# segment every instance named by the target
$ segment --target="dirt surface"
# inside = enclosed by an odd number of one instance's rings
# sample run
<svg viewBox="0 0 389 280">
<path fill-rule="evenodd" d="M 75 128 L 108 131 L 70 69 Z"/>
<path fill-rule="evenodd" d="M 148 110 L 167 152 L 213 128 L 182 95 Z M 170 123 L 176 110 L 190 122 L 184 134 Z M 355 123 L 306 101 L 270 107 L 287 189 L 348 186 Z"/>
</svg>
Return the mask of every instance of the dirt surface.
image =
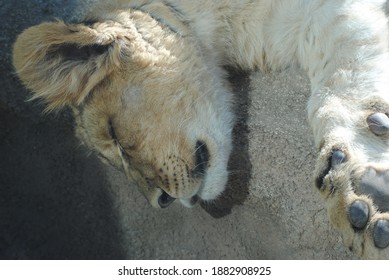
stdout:
<svg viewBox="0 0 389 280">
<path fill-rule="evenodd" d="M 17 35 L 26 27 L 57 17 L 72 21 L 80 12 L 76 1 L 68 0 L 30 0 L 10 1 L 0 0 L 0 15 L 3 21 L 0 39 L 0 156 L 0 258 L 7 259 L 266 259 L 349 259 L 353 257 L 342 244 L 338 234 L 329 225 L 322 201 L 313 186 L 312 174 L 316 155 L 310 130 L 307 126 L 305 105 L 309 95 L 309 83 L 305 76 L 294 69 L 269 74 L 247 73 L 229 69 L 230 77 L 236 97 L 235 109 L 238 119 L 234 132 L 234 150 L 230 162 L 231 175 L 226 193 L 220 200 L 211 205 L 199 205 L 192 209 L 186 209 L 177 203 L 164 210 L 150 208 L 140 193 L 117 171 L 100 163 L 94 155 L 89 155 L 73 135 L 73 119 L 68 111 L 47 115 L 41 113 L 43 106 L 36 102 L 25 102 L 29 95 L 14 75 L 11 60 L 11 47 Z"/>
</svg>

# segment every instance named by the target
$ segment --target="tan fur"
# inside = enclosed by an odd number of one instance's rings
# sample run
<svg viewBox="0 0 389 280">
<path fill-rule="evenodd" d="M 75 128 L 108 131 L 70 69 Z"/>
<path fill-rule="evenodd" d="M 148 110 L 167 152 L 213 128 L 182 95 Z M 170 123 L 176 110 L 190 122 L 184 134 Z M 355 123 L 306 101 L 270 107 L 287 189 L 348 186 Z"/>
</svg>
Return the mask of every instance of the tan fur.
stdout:
<svg viewBox="0 0 389 280">
<path fill-rule="evenodd" d="M 14 64 L 22 81 L 35 93 L 34 98 L 44 98 L 48 105 L 47 110 L 59 109 L 70 104 L 74 111 L 77 125 L 76 134 L 85 144 L 95 151 L 106 161 L 125 171 L 130 179 L 134 179 L 153 206 L 158 207 L 158 198 L 163 190 L 173 197 L 182 199 L 184 204 L 189 205 L 192 197 L 202 192 L 202 199 L 214 199 L 224 187 L 223 182 L 227 177 L 226 165 L 230 148 L 230 129 L 232 117 L 229 112 L 230 92 L 224 88 L 219 68 L 207 68 L 197 48 L 181 40 L 179 36 L 142 11 L 128 9 L 100 15 L 104 19 L 90 26 L 82 24 L 66 24 L 62 22 L 46 23 L 27 29 L 18 39 L 14 47 Z M 222 183 L 215 192 L 205 190 L 203 174 L 195 174 L 196 165 L 195 158 L 196 141 L 206 142 L 208 149 L 224 150 L 228 155 L 219 159 L 217 154 L 211 155 L 208 165 L 220 170 Z M 101 53 L 93 53 L 93 50 L 81 50 L 87 52 L 87 58 L 68 59 L 65 55 L 72 55 L 80 48 L 96 45 L 106 46 L 107 50 Z M 160 4 L 153 4 L 147 7 L 152 12 L 162 12 L 162 16 L 172 16 L 172 12 L 165 6 Z M 201 123 L 213 119 L 217 120 L 209 126 L 193 127 L 199 117 Z M 183 33 L 186 28 L 174 15 L 172 21 Z M 117 139 L 111 139 L 109 123 L 111 123 Z M 66 47 L 72 44 L 76 47 L 67 54 Z"/>
</svg>

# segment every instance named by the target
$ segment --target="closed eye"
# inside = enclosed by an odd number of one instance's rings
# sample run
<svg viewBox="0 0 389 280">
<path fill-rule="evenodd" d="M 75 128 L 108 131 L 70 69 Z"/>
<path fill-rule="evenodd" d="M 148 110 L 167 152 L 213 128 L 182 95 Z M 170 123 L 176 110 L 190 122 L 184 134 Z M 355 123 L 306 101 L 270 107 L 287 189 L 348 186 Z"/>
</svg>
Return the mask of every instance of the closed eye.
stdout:
<svg viewBox="0 0 389 280">
<path fill-rule="evenodd" d="M 124 154 L 125 154 L 124 148 L 123 147 L 119 141 L 113 126 L 111 118 L 108 123 L 109 134 L 112 139 L 114 142 L 119 148 L 123 155 Z"/>
</svg>

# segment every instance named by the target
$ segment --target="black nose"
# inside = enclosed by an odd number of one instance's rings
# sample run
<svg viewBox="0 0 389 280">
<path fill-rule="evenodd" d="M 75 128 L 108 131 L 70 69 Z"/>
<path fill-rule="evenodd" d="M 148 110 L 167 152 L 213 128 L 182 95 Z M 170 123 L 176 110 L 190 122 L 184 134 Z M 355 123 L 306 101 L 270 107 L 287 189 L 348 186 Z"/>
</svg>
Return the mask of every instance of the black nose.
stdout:
<svg viewBox="0 0 389 280">
<path fill-rule="evenodd" d="M 175 198 L 172 197 L 164 191 L 163 192 L 159 198 L 158 201 L 158 203 L 161 208 L 165 208 L 167 207 L 174 202 Z"/>
<path fill-rule="evenodd" d="M 195 166 L 193 171 L 195 175 L 202 176 L 204 175 L 207 169 L 209 160 L 209 152 L 207 146 L 204 142 L 200 141 L 196 141 L 195 154 Z"/>
</svg>

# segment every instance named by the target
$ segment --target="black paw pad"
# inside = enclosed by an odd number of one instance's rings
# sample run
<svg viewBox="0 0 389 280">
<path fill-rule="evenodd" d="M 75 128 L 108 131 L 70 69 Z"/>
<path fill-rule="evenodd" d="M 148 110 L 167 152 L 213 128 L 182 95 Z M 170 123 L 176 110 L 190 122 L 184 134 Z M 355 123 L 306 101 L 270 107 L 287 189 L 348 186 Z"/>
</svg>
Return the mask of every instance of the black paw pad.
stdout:
<svg viewBox="0 0 389 280">
<path fill-rule="evenodd" d="M 387 115 L 383 113 L 374 113 L 367 118 L 368 127 L 375 135 L 379 136 L 386 135 L 389 131 L 389 119 Z"/>
<path fill-rule="evenodd" d="M 380 211 L 389 211 L 389 171 L 378 171 L 372 168 L 369 168 L 362 177 L 360 183 L 355 186 L 355 191 L 359 194 L 366 194 L 372 199 L 374 204 L 378 207 Z"/>
<path fill-rule="evenodd" d="M 351 224 L 354 228 L 359 230 L 364 228 L 366 225 L 368 221 L 369 217 L 369 207 L 367 203 L 361 200 L 356 200 L 358 201 L 353 202 L 350 207 L 349 210 L 349 215 L 348 217 Z"/>
<path fill-rule="evenodd" d="M 328 163 L 327 166 L 322 172 L 319 177 L 316 178 L 316 185 L 318 189 L 322 189 L 325 177 L 329 174 L 330 170 L 347 161 L 347 158 L 345 153 L 339 150 L 334 150 L 331 155 L 332 156 L 328 159 Z"/>
<path fill-rule="evenodd" d="M 375 246 L 379 248 L 386 248 L 389 244 L 389 221 L 381 219 L 382 220 L 378 220 L 374 227 L 373 231 L 373 235 Z"/>
<path fill-rule="evenodd" d="M 345 153 L 339 150 L 335 150 L 332 155 L 331 158 L 331 167 L 335 167 L 347 161 L 347 159 Z"/>
</svg>

